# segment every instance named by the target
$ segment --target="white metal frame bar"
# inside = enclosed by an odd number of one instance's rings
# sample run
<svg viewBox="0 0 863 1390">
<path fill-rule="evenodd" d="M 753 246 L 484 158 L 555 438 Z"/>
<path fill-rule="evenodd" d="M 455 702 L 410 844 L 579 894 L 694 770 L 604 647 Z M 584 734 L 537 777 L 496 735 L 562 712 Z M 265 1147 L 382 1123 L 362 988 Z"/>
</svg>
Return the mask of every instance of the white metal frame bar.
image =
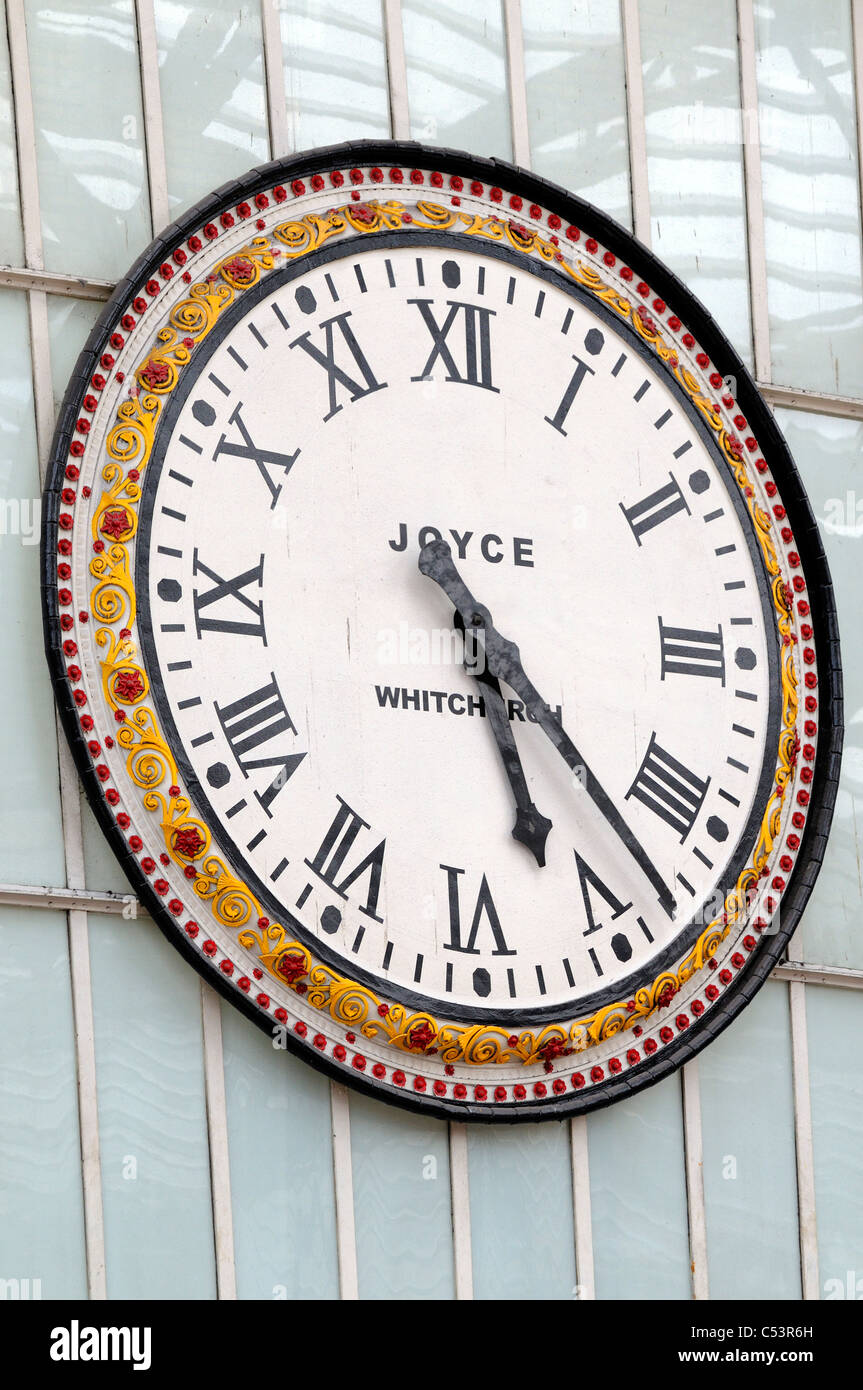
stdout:
<svg viewBox="0 0 863 1390">
<path fill-rule="evenodd" d="M 526 79 L 521 0 L 503 0 L 503 10 L 513 162 L 524 167 L 530 167 L 530 148 L 528 114 L 526 94 Z"/>
<path fill-rule="evenodd" d="M 755 25 L 753 0 L 737 0 L 738 47 L 740 71 L 741 129 L 747 233 L 751 318 L 755 374 L 758 380 L 766 384 L 772 382 L 768 304 L 766 252 L 756 59 Z"/>
<path fill-rule="evenodd" d="M 38 290 L 62 296 L 88 300 L 108 300 L 115 286 L 110 282 L 67 276 L 39 269 L 6 266 L 0 268 L 0 288 L 16 289 L 25 291 Z"/>
<path fill-rule="evenodd" d="M 638 0 L 621 0 L 621 23 L 623 44 L 633 228 L 635 236 L 646 245 L 650 245 L 651 231 L 644 96 L 638 4 Z"/>
<path fill-rule="evenodd" d="M 383 14 L 391 127 L 392 137 L 397 140 L 410 140 L 410 125 L 406 60 L 401 5 L 401 0 L 383 0 Z"/>
<path fill-rule="evenodd" d="M 855 94 L 857 146 L 858 190 L 861 213 L 863 219 L 863 0 L 851 0 L 853 76 Z"/>
<path fill-rule="evenodd" d="M 799 981 L 789 983 L 789 996 L 792 1061 L 799 1230 L 802 1292 L 804 1300 L 819 1300 L 819 1274 L 813 1140 L 809 1072 L 805 985 Z"/>
<path fill-rule="evenodd" d="M 219 994 L 201 981 L 202 1025 L 205 1089 L 216 1263 L 217 1295 L 219 1300 L 234 1300 L 237 1296 L 227 1117 L 220 1004 Z"/>
<path fill-rule="evenodd" d="M 570 1149 L 571 1155 L 576 1275 L 579 1300 L 596 1300 L 592 1223 L 592 1212 L 589 1163 L 588 1126 L 587 1116 L 576 1116 L 570 1123 Z"/>
<path fill-rule="evenodd" d="M 74 1019 L 83 1207 L 88 1293 L 91 1300 L 105 1300 L 107 1293 L 93 1009 L 87 913 L 77 906 L 67 914 L 71 993 Z M 24 0 L 8 0 L 7 12 L 25 259 L 30 268 L 41 271 L 44 267 L 38 187 L 38 172 Z M 54 413 L 46 294 L 44 289 L 33 288 L 28 291 L 34 405 L 40 477 L 43 481 L 50 449 Z M 64 850 L 68 888 L 80 893 L 85 887 L 84 853 L 77 777 L 70 753 L 55 714 Z"/>
<path fill-rule="evenodd" d="M 145 142 L 151 216 L 154 235 L 158 235 L 170 222 L 170 212 L 159 73 L 157 36 L 153 0 L 135 0 L 135 8 L 141 81 Z"/>
<path fill-rule="evenodd" d="M 351 1144 L 349 1097 L 347 1087 L 331 1080 L 330 1087 L 332 1138 L 337 1250 L 341 1299 L 353 1301 L 359 1298 Z"/>
<path fill-rule="evenodd" d="M 707 1301 L 709 1296 L 706 1214 L 703 1178 L 703 1143 L 698 1062 L 695 1057 L 683 1066 L 681 1073 L 683 1105 L 685 1163 L 692 1286 L 694 1300 Z"/>
<path fill-rule="evenodd" d="M 287 107 L 279 12 L 279 0 L 261 0 L 261 22 L 263 55 L 267 100 L 269 135 L 271 157 L 275 159 L 286 156 L 291 148 Z"/>
<path fill-rule="evenodd" d="M 449 1128 L 449 1154 L 455 1293 L 456 1301 L 473 1301 L 472 1241 L 470 1203 L 468 1137 L 466 1124 L 450 1121 Z"/>
</svg>

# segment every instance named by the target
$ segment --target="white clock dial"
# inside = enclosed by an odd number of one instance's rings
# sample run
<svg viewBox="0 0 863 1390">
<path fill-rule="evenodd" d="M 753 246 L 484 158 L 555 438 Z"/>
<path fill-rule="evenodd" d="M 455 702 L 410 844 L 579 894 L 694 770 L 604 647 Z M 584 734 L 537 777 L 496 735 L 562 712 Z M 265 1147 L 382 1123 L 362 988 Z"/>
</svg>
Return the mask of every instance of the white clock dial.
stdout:
<svg viewBox="0 0 863 1390">
<path fill-rule="evenodd" d="M 508 256 L 420 243 L 415 234 L 383 247 L 324 256 L 276 277 L 226 315 L 185 375 L 160 428 L 140 560 L 151 621 L 146 656 L 192 787 L 225 854 L 252 874 L 273 912 L 356 973 L 449 1010 L 517 1009 L 527 1016 L 620 996 L 649 964 L 666 965 L 716 916 L 743 863 L 773 766 L 777 729 L 775 621 L 747 511 L 715 445 L 655 357 L 581 296 Z M 485 687 L 464 668 L 451 599 L 418 568 L 419 550 L 437 535 L 448 541 L 459 574 L 504 637 L 518 644 L 525 673 L 560 722 L 643 854 L 640 862 L 510 687 L 501 693 L 532 803 L 551 822 L 543 864 L 511 835 L 516 808 L 487 712 Z M 673 916 L 659 898 L 657 878 L 677 903 Z"/>
</svg>

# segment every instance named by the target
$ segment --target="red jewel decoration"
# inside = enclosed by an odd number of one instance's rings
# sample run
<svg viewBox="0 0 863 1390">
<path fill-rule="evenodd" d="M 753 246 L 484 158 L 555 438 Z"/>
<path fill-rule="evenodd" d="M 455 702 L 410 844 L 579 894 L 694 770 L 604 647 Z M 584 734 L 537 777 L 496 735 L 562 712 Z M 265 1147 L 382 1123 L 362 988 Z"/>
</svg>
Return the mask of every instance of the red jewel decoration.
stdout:
<svg viewBox="0 0 863 1390">
<path fill-rule="evenodd" d="M 116 816 L 117 823 L 120 828 L 125 830 L 130 826 L 130 817 L 125 812 L 121 812 Z"/>
<path fill-rule="evenodd" d="M 373 1076 L 378 1079 L 383 1079 L 386 1075 L 386 1069 L 384 1065 L 380 1063 L 373 1064 L 372 1072 Z"/>
<path fill-rule="evenodd" d="M 336 1044 L 333 1049 L 333 1054 L 336 1060 L 342 1062 L 346 1060 L 346 1050 L 344 1046 L 340 1044 Z"/>
<path fill-rule="evenodd" d="M 391 181 L 399 184 L 403 182 L 403 171 L 399 168 L 392 168 L 390 171 L 390 177 Z"/>
<path fill-rule="evenodd" d="M 145 687 L 141 674 L 135 670 L 121 670 L 115 677 L 112 688 L 115 698 L 125 703 L 135 703 L 143 695 Z"/>
<path fill-rule="evenodd" d="M 326 1039 L 323 1034 L 317 1033 L 313 1039 L 313 1045 L 319 1050 L 324 1050 L 326 1046 Z"/>
<path fill-rule="evenodd" d="M 575 242 L 577 242 L 580 238 L 580 231 L 577 227 L 570 225 L 567 230 L 567 238 Z"/>
<path fill-rule="evenodd" d="M 604 1073 L 603 1068 L 597 1065 L 592 1067 L 590 1073 L 590 1080 L 595 1083 L 602 1081 L 604 1078 Z"/>
<path fill-rule="evenodd" d="M 647 1055 L 652 1055 L 657 1049 L 657 1044 L 656 1040 L 652 1038 L 648 1038 L 644 1044 L 644 1050 Z"/>
<path fill-rule="evenodd" d="M 628 1065 L 632 1066 L 637 1064 L 640 1060 L 640 1055 L 637 1049 L 628 1049 L 626 1054 L 626 1058 Z"/>
<path fill-rule="evenodd" d="M 174 898 L 169 901 L 168 906 L 173 915 L 179 915 L 183 909 L 183 903 L 178 899 Z"/>
<path fill-rule="evenodd" d="M 561 1094 L 565 1092 L 566 1088 L 566 1084 L 564 1080 L 560 1078 L 556 1078 L 553 1083 L 553 1091 L 557 1094 Z"/>
<path fill-rule="evenodd" d="M 139 836 L 134 835 L 129 837 L 129 845 L 132 850 L 137 853 L 143 848 L 143 843 Z"/>
<path fill-rule="evenodd" d="M 453 1088 L 453 1094 L 456 1099 L 464 1099 L 467 1094 L 467 1090 L 466 1086 L 458 1082 Z"/>
<path fill-rule="evenodd" d="M 622 1068 L 622 1065 L 619 1059 L 615 1058 L 611 1058 L 608 1063 L 608 1068 L 611 1073 L 616 1074 L 620 1072 Z"/>
<path fill-rule="evenodd" d="M 211 222 L 206 224 L 203 229 L 204 235 L 207 239 L 212 240 L 218 236 L 218 230 L 214 223 Z"/>
<path fill-rule="evenodd" d="M 164 279 L 168 280 L 174 277 L 174 269 L 168 262 L 161 264 L 160 273 Z"/>
<path fill-rule="evenodd" d="M 169 885 L 167 881 L 163 879 L 154 880 L 154 889 L 163 897 L 169 890 Z"/>
<path fill-rule="evenodd" d="M 198 924 L 193 921 L 190 921 L 185 924 L 185 930 L 188 935 L 193 938 L 197 936 L 199 929 Z"/>
<path fill-rule="evenodd" d="M 278 972 L 292 985 L 309 974 L 304 955 L 288 952 L 280 960 L 277 967 Z"/>
<path fill-rule="evenodd" d="M 606 251 L 603 256 L 603 261 L 607 266 L 612 267 L 616 264 L 616 258 L 613 253 Z"/>
<path fill-rule="evenodd" d="M 196 857 L 204 850 L 206 843 L 197 830 L 193 827 L 176 830 L 173 839 L 173 846 L 175 853 L 191 859 Z"/>
<path fill-rule="evenodd" d="M 683 344 L 687 349 L 691 349 L 694 345 L 695 341 L 693 335 L 687 332 L 683 335 L 682 340 Z"/>
<path fill-rule="evenodd" d="M 418 1092 L 425 1092 L 426 1088 L 426 1080 L 422 1077 L 415 1077 L 413 1084 L 414 1089 Z"/>
<path fill-rule="evenodd" d="M 397 1070 L 393 1072 L 392 1079 L 395 1085 L 400 1087 L 405 1085 L 406 1079 L 405 1073 L 401 1070 Z"/>
<path fill-rule="evenodd" d="M 250 283 L 255 277 L 255 267 L 253 262 L 243 257 L 237 256 L 225 264 L 224 269 L 232 278 L 242 283 Z"/>
<path fill-rule="evenodd" d="M 670 1027 L 666 1026 L 660 1030 L 660 1040 L 664 1043 L 670 1042 L 673 1038 L 673 1033 Z"/>
<path fill-rule="evenodd" d="M 585 1077 L 580 1073 L 573 1073 L 570 1079 L 572 1086 L 576 1089 L 581 1089 L 585 1084 Z"/>
<path fill-rule="evenodd" d="M 675 1023 L 679 1031 L 683 1031 L 689 1027 L 690 1021 L 686 1014 L 680 1014 L 675 1018 Z"/>
<path fill-rule="evenodd" d="M 539 219 L 543 213 L 538 204 L 531 204 L 529 211 L 530 218 Z"/>
<path fill-rule="evenodd" d="M 421 171 L 417 169 L 413 169 L 410 174 L 410 179 L 413 184 L 422 184 L 424 181 L 424 177 Z"/>
<path fill-rule="evenodd" d="M 70 445 L 70 453 L 76 457 L 80 457 L 83 455 L 85 447 L 82 441 L 78 440 L 73 440 Z"/>
<path fill-rule="evenodd" d="M 235 220 L 231 213 L 226 212 L 220 215 L 220 221 L 223 228 L 228 229 L 235 225 Z"/>
<path fill-rule="evenodd" d="M 585 243 L 586 250 L 591 254 L 595 253 L 598 249 L 598 242 L 593 238 L 588 238 Z"/>
<path fill-rule="evenodd" d="M 263 993 L 259 993 L 256 997 L 256 1002 L 261 1008 L 268 1009 L 270 1002 L 269 996 Z"/>
<path fill-rule="evenodd" d="M 115 539 L 119 539 L 129 533 L 132 529 L 132 523 L 128 513 L 123 509 L 103 512 L 99 528 L 102 533 Z"/>
<path fill-rule="evenodd" d="M 542 1099 L 547 1095 L 547 1087 L 545 1083 L 541 1082 L 534 1083 L 533 1092 L 536 1097 Z"/>
<path fill-rule="evenodd" d="M 366 1064 L 366 1058 L 360 1054 L 353 1056 L 352 1065 L 356 1070 L 361 1071 L 365 1070 Z M 441 1085 L 444 1083 L 439 1083 L 437 1084 Z"/>
</svg>

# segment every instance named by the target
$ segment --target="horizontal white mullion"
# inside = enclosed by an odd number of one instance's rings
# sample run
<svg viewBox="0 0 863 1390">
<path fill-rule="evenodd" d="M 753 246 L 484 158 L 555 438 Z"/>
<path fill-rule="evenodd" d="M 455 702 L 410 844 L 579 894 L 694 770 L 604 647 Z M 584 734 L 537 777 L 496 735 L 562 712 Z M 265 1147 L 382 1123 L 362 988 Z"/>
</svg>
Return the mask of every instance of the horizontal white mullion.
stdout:
<svg viewBox="0 0 863 1390">
<path fill-rule="evenodd" d="M 829 394 L 796 387 L 780 386 L 759 382 L 758 386 L 765 399 L 770 405 L 795 410 L 800 410 L 854 419 L 863 419 L 863 399 Z"/>
<path fill-rule="evenodd" d="M 80 910 L 124 914 L 134 919 L 145 918 L 149 915 L 131 890 L 127 895 L 67 888 L 6 884 L 0 884 L 0 904 L 70 911 Z"/>
<path fill-rule="evenodd" d="M 62 296 L 90 300 L 104 301 L 110 297 L 115 287 L 112 282 L 67 276 L 49 271 L 7 266 L 0 268 L 0 287 L 27 290 L 41 290 Z"/>
<path fill-rule="evenodd" d="M 787 961 L 776 966 L 770 977 L 774 979 L 820 985 L 824 985 L 855 989 L 863 989 L 863 971 L 844 967 L 810 965 L 801 962 Z"/>
</svg>

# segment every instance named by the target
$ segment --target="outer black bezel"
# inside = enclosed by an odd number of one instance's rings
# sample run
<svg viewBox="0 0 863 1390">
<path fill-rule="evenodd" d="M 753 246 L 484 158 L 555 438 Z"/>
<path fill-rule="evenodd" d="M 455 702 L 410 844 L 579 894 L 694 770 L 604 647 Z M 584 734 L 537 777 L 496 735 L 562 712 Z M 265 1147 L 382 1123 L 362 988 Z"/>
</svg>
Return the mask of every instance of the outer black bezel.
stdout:
<svg viewBox="0 0 863 1390">
<path fill-rule="evenodd" d="M 88 751 L 66 675 L 60 627 L 55 564 L 65 465 L 84 386 L 95 369 L 120 310 L 164 260 L 168 250 L 239 201 L 279 183 L 356 163 L 429 167 L 509 188 L 593 235 L 644 278 L 679 313 L 723 376 L 734 375 L 738 400 L 778 483 L 807 577 L 819 673 L 819 739 L 808 815 L 799 853 L 783 895 L 780 931 L 760 941 L 756 956 L 697 1025 L 633 1070 L 585 1090 L 539 1101 L 482 1105 L 407 1093 L 340 1066 L 287 1036 L 288 1047 L 329 1076 L 397 1105 L 447 1118 L 513 1122 L 553 1119 L 607 1105 L 667 1076 L 727 1027 L 770 974 L 795 929 L 823 861 L 838 789 L 843 733 L 842 677 L 837 617 L 831 579 L 820 535 L 799 475 L 776 422 L 746 368 L 709 313 L 683 283 L 628 232 L 599 210 L 548 181 L 503 162 L 412 142 L 362 141 L 322 148 L 259 167 L 208 196 L 167 229 L 143 253 L 108 301 L 78 360 L 65 395 L 55 432 L 43 501 L 42 584 L 45 648 L 62 722 L 91 806 L 131 885 L 168 939 L 210 984 L 269 1033 L 273 1024 L 189 943 L 143 873 L 106 805 Z"/>
</svg>

